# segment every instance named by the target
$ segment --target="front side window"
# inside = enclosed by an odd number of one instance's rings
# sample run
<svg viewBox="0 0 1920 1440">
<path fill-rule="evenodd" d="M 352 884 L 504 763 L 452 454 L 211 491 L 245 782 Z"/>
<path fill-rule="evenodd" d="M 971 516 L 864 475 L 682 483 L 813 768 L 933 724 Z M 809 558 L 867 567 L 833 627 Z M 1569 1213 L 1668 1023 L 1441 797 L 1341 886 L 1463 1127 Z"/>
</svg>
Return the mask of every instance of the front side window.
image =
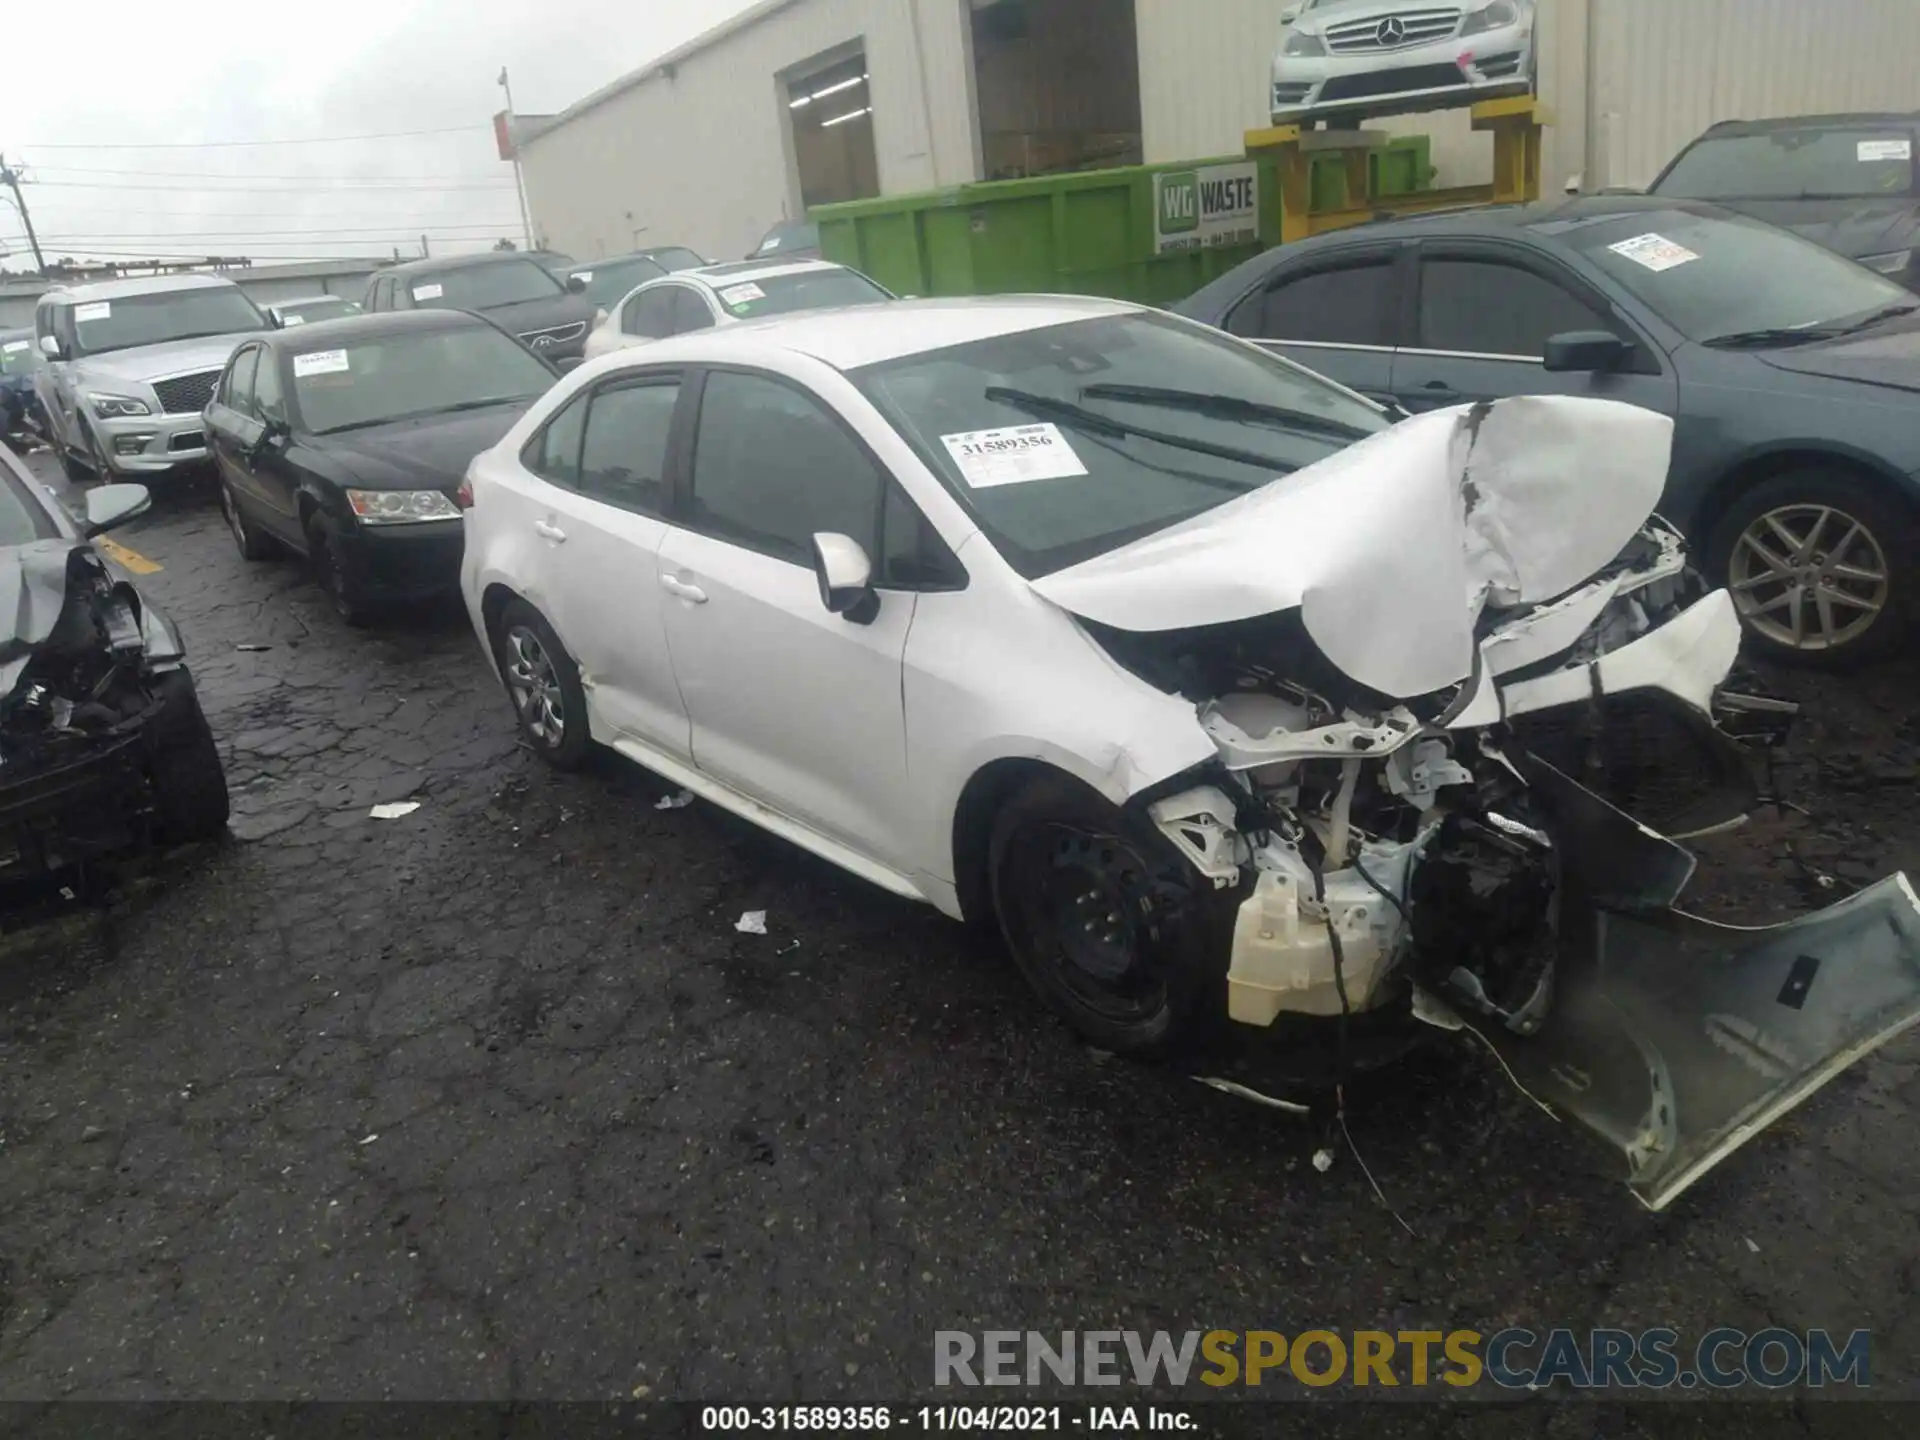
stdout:
<svg viewBox="0 0 1920 1440">
<path fill-rule="evenodd" d="M 1014 568 L 1030 579 L 1099 555 L 1271 483 L 1387 426 L 1379 409 L 1276 357 L 1173 318 L 1149 312 L 1086 319 L 1008 334 L 862 367 L 850 376 L 928 464 Z"/>
<path fill-rule="evenodd" d="M 556 413 L 528 443 L 521 453 L 522 464 L 534 475 L 569 490 L 579 490 L 581 486 L 580 463 L 588 399 L 580 395 Z"/>
<path fill-rule="evenodd" d="M 1916 303 L 1908 291 L 1860 265 L 1786 231 L 1742 216 L 1674 210 L 1644 210 L 1577 220 L 1539 223 L 1530 228 L 1576 251 L 1688 338 L 1708 343 L 1795 330 L 1806 330 L 1805 340 L 1819 339 L 1822 328 L 1851 324 L 1883 311 L 1896 311 Z"/>
<path fill-rule="evenodd" d="M 692 527 L 798 565 L 811 565 L 811 537 L 818 532 L 843 533 L 872 548 L 877 532 L 882 476 L 850 435 L 807 396 L 788 386 L 760 376 L 716 371 L 707 377 L 692 460 Z"/>
<path fill-rule="evenodd" d="M 628 300 L 622 312 L 621 327 L 623 333 L 640 338 L 663 338 L 673 333 L 672 290 L 677 287 L 662 286 L 642 291 Z"/>
<path fill-rule="evenodd" d="M 92 355 L 161 343 L 270 329 L 268 320 L 236 286 L 221 286 L 76 302 L 72 309 L 76 355 Z"/>
<path fill-rule="evenodd" d="M 1431 258 L 1422 262 L 1418 346 L 1427 349 L 1540 359 L 1548 337 L 1571 331 L 1612 330 L 1611 322 L 1561 286 L 1531 270 L 1493 259 Z"/>
<path fill-rule="evenodd" d="M 579 488 L 590 496 L 627 509 L 656 514 L 665 506 L 665 478 L 669 439 L 680 388 L 679 380 L 647 380 L 602 388 L 593 395 L 586 415 L 584 441 L 580 449 Z"/>
<path fill-rule="evenodd" d="M 1280 281 L 1243 301 L 1227 320 L 1228 331 L 1249 338 L 1313 343 L 1385 346 L 1393 344 L 1391 305 L 1394 292 L 1392 259 L 1380 257 L 1343 265 L 1332 266 Z"/>
<path fill-rule="evenodd" d="M 530 260 L 517 259 L 412 275 L 404 282 L 413 307 L 481 310 L 533 300 L 549 299 L 568 293 L 550 271 Z"/>
<path fill-rule="evenodd" d="M 1783 129 L 1761 134 L 1708 136 L 1688 148 L 1652 189 L 1655 194 L 1708 201 L 1766 199 L 1845 199 L 1908 196 L 1915 194 L 1914 135 L 1909 129 L 1867 125 L 1848 129 Z"/>
<path fill-rule="evenodd" d="M 832 269 L 763 276 L 753 280 L 719 285 L 716 292 L 725 311 L 739 320 L 810 309 L 846 307 L 882 303 L 893 298 L 889 292 L 854 270 Z"/>
<path fill-rule="evenodd" d="M 304 429 L 315 434 L 334 433 L 430 415 L 533 400 L 553 383 L 553 372 L 515 341 L 487 324 L 471 322 L 450 328 L 379 335 L 338 347 L 310 350 L 292 357 L 293 392 Z"/>
</svg>

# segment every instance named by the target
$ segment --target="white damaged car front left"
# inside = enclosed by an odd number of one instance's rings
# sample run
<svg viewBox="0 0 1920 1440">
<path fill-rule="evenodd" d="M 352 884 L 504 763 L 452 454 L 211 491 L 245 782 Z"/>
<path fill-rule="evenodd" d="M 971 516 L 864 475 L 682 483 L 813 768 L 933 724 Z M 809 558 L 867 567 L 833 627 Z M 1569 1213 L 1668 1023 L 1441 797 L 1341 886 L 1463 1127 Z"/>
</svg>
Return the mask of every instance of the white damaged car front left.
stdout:
<svg viewBox="0 0 1920 1440">
<path fill-rule="evenodd" d="M 1476 1030 L 1538 1099 L 1600 1135 L 1640 1199 L 1655 1209 L 1828 1079 L 1920 1018 L 1920 902 L 1902 876 L 1775 928 L 1730 930 L 1675 908 L 1697 862 L 1681 841 L 1740 822 L 1757 800 L 1744 752 L 1719 721 L 1776 724 L 1782 707 L 1727 691 L 1740 633 L 1728 594 L 1701 586 L 1678 535 L 1653 513 L 1669 465 L 1670 421 L 1616 402 L 1535 396 L 1428 413 L 1394 425 L 1372 404 L 1248 343 L 1115 301 L 1026 297 L 908 302 L 739 325 L 609 355 L 568 376 L 471 467 L 463 592 L 531 747 L 558 766 L 580 763 L 593 739 L 874 882 L 960 917 L 992 920 L 1037 993 L 1092 1044 L 1131 1055 L 1192 1061 L 1230 1036 L 1283 1046 L 1360 1021 Z M 592 453 L 601 406 L 617 419 L 637 499 L 582 497 L 568 487 L 567 455 Z"/>
</svg>

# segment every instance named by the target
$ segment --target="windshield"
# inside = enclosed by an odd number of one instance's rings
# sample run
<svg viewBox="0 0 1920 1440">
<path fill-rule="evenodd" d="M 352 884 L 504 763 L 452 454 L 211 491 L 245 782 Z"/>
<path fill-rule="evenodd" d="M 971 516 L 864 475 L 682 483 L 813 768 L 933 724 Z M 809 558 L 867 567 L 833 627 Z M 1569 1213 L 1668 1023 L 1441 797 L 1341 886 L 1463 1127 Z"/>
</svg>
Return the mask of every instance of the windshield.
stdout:
<svg viewBox="0 0 1920 1440">
<path fill-rule="evenodd" d="M 516 259 L 432 273 L 416 274 L 405 281 L 415 305 L 424 308 L 446 308 L 480 310 L 532 300 L 550 299 L 565 292 L 560 282 L 546 269 L 530 260 Z"/>
<path fill-rule="evenodd" d="M 74 304 L 71 310 L 77 341 L 74 348 L 77 355 L 90 355 L 179 340 L 261 330 L 271 328 L 263 315 L 237 286 L 223 286 L 131 296 Z"/>
<path fill-rule="evenodd" d="M 770 255 L 800 249 L 819 248 L 819 237 L 817 227 L 804 222 L 786 222 L 773 228 L 763 239 L 755 252 L 755 256 Z"/>
<path fill-rule="evenodd" d="M 628 258 L 601 262 L 576 268 L 570 274 L 582 279 L 586 283 L 585 298 L 600 308 L 609 308 L 629 291 L 648 280 L 658 278 L 667 272 L 662 266 L 647 258 Z"/>
<path fill-rule="evenodd" d="M 1856 129 L 1811 129 L 1703 138 L 1683 153 L 1652 193 L 1705 200 L 1902 197 L 1915 193 L 1912 131 L 1869 126 Z"/>
<path fill-rule="evenodd" d="M 296 303 L 277 307 L 284 325 L 311 323 L 352 315 L 360 313 L 360 306 L 355 302 L 338 298 L 330 298 Z"/>
<path fill-rule="evenodd" d="M 0 375 L 13 375 L 25 373 L 33 368 L 34 355 L 31 332 L 22 331 L 18 332 L 0 332 Z"/>
<path fill-rule="evenodd" d="M 719 285 L 716 292 L 725 311 L 741 320 L 807 309 L 847 307 L 888 301 L 893 296 L 863 275 L 851 270 L 817 270 L 759 277 L 753 280 Z"/>
<path fill-rule="evenodd" d="M 23 545 L 36 541 L 61 538 L 61 532 L 44 507 L 37 503 L 27 489 L 31 479 L 18 467 L 10 453 L 0 453 L 0 547 Z"/>
<path fill-rule="evenodd" d="M 648 258 L 670 271 L 677 271 L 705 266 L 708 262 L 698 254 L 684 247 L 661 247 L 648 252 Z"/>
<path fill-rule="evenodd" d="M 931 467 L 1015 569 L 1031 579 L 1100 554 L 1202 512 L 1314 462 L 1388 425 L 1383 413 L 1312 375 L 1249 346 L 1160 315 L 1143 313 L 1084 320 L 979 341 L 861 368 L 851 377 Z M 1237 454 L 1199 453 L 1179 441 Z"/>
<path fill-rule="evenodd" d="M 1705 340 L 1749 332 L 1836 324 L 1914 300 L 1907 291 L 1865 268 L 1786 231 L 1743 217 L 1654 210 L 1578 221 L 1542 223 L 1531 228 L 1574 248 L 1691 340 Z"/>
<path fill-rule="evenodd" d="M 317 435 L 421 416 L 535 398 L 554 382 L 553 372 L 518 343 L 489 325 L 473 324 L 451 329 L 378 336 L 339 348 L 294 355 L 290 364 L 298 427 Z"/>
</svg>

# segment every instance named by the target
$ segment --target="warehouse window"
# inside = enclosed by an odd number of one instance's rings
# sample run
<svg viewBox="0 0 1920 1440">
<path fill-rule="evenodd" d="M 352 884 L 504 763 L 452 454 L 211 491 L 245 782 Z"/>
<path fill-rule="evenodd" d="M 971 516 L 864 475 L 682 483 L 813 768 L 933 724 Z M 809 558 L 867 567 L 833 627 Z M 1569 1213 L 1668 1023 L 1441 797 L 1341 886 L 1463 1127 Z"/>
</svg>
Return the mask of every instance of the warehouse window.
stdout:
<svg viewBox="0 0 1920 1440">
<path fill-rule="evenodd" d="M 984 179 L 1000 179 L 1137 164 L 1143 160 L 1138 44 L 1133 0 L 972 0 L 971 38 Z"/>
</svg>

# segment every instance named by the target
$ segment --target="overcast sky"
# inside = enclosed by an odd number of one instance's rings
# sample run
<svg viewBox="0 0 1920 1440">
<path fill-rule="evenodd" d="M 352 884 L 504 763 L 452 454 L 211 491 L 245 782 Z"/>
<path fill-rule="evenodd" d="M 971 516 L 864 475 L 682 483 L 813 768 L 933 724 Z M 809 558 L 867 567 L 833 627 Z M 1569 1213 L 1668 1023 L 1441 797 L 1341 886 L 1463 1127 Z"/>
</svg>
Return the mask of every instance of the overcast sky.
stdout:
<svg viewBox="0 0 1920 1440">
<path fill-rule="evenodd" d="M 85 0 L 77 5 L 30 0 L 0 5 L 0 154 L 24 172 L 26 199 L 47 256 L 248 255 L 257 262 L 334 255 L 416 254 L 424 230 L 435 252 L 481 248 L 522 234 L 511 168 L 496 157 L 490 117 L 504 106 L 497 76 L 507 66 L 516 109 L 525 115 L 555 111 L 746 7 L 750 0 L 265 0 L 236 10 L 155 9 L 150 0 Z M 17 215 L 0 202 L 0 268 L 29 269 L 33 263 Z M 230 143 L 450 130 L 455 132 L 348 143 L 241 145 Z"/>
</svg>

